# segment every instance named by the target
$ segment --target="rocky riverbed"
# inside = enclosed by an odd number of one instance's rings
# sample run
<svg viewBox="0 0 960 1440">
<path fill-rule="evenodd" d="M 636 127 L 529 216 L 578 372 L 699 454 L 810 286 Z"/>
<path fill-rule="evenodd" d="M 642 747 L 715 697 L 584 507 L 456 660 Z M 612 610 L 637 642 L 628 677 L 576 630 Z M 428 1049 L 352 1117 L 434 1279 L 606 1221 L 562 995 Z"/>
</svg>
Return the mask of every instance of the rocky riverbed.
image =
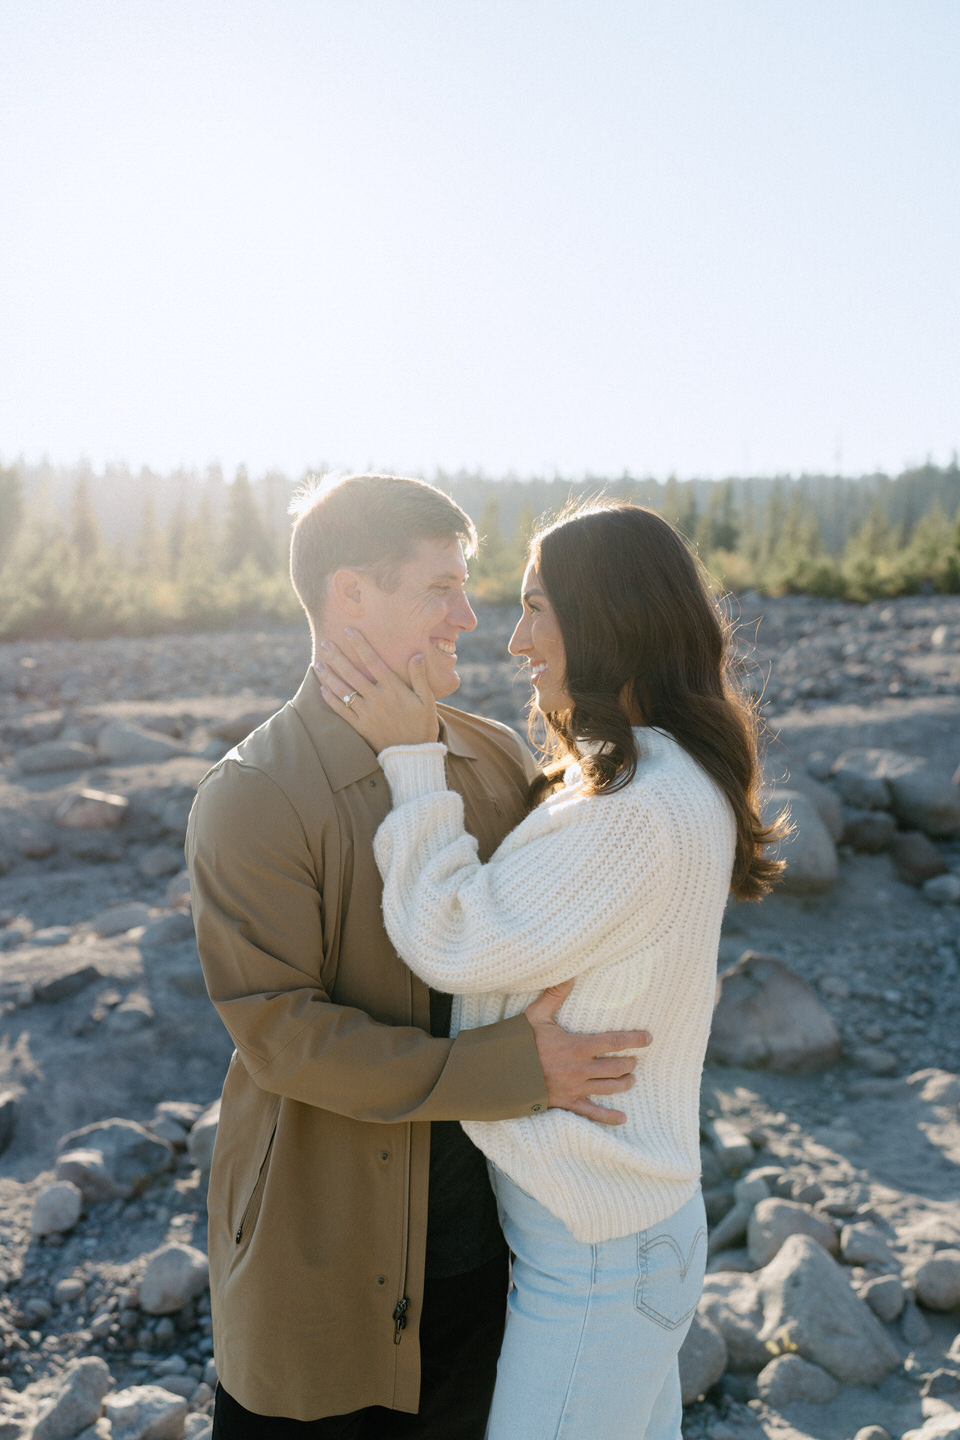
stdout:
<svg viewBox="0 0 960 1440">
<path fill-rule="evenodd" d="M 712 1251 L 706 1291 L 683 1356 L 687 1440 L 917 1440 L 960 1436 L 960 903 L 960 598 L 921 597 L 862 607 L 790 597 L 773 602 L 745 596 L 735 615 L 746 683 L 759 698 L 768 732 L 765 763 L 770 811 L 787 805 L 794 825 L 785 886 L 761 905 L 729 908 L 721 946 L 722 988 L 703 1092 L 703 1162 Z M 229 1043 L 205 996 L 195 951 L 181 844 L 193 791 L 206 767 L 296 689 L 309 657 L 305 628 L 275 631 L 0 647 L 0 1437 L 206 1437 L 216 1376 L 206 1283 L 204 1189 Z M 490 606 L 462 648 L 460 704 L 522 726 L 529 687 L 504 654 L 513 612 Z"/>
</svg>

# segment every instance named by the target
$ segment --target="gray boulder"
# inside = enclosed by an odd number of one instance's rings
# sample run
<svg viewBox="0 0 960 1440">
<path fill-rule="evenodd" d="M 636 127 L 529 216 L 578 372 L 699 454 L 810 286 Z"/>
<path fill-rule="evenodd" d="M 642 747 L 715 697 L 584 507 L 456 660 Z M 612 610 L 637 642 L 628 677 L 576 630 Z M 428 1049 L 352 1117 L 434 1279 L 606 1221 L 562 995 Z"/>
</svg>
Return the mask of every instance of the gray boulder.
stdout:
<svg viewBox="0 0 960 1440">
<path fill-rule="evenodd" d="M 150 908 L 144 903 L 135 901 L 113 906 L 99 913 L 90 924 L 94 932 L 103 938 L 109 938 L 125 933 L 134 928 L 146 925 L 150 918 Z"/>
<path fill-rule="evenodd" d="M 698 1311 L 693 1317 L 693 1321 L 679 1353 L 679 1365 L 682 1399 L 684 1405 L 691 1404 L 708 1391 L 724 1374 L 727 1364 L 727 1349 L 722 1336 L 710 1320 Z"/>
<path fill-rule="evenodd" d="M 201 1251 L 183 1244 L 172 1243 L 161 1247 L 150 1256 L 140 1286 L 140 1305 L 145 1312 L 152 1315 L 171 1314 L 181 1309 L 207 1287 L 209 1270 L 207 1258 Z"/>
<path fill-rule="evenodd" d="M 815 801 L 808 795 L 797 790 L 777 790 L 770 811 L 786 808 L 793 831 L 779 845 L 779 857 L 787 864 L 779 887 L 786 893 L 803 895 L 821 893 L 831 888 L 837 878 L 838 866 L 835 843 L 817 808 Z"/>
<path fill-rule="evenodd" d="M 218 1126 L 221 1102 L 217 1098 L 193 1124 L 188 1137 L 188 1153 L 193 1164 L 204 1174 L 209 1173 Z"/>
<path fill-rule="evenodd" d="M 804 1205 L 791 1200 L 772 1197 L 759 1202 L 754 1209 L 748 1225 L 748 1251 L 751 1261 L 759 1267 L 767 1264 L 779 1251 L 787 1239 L 793 1235 L 805 1235 L 813 1240 L 830 1254 L 838 1254 L 839 1244 L 836 1230 L 829 1220 L 813 1212 Z"/>
<path fill-rule="evenodd" d="M 139 1385 L 117 1392 L 106 1401 L 105 1415 L 111 1424 L 111 1440 L 182 1440 L 188 1409 L 186 1400 L 158 1385 Z"/>
<path fill-rule="evenodd" d="M 960 788 L 949 771 L 934 765 L 924 758 L 889 750 L 873 749 L 860 749 L 847 752 L 838 759 L 834 768 L 835 780 L 840 769 L 854 769 L 885 783 L 889 794 L 889 807 L 903 825 L 920 830 L 933 837 L 950 837 L 960 832 Z"/>
<path fill-rule="evenodd" d="M 888 1269 L 895 1269 L 897 1262 L 890 1247 L 888 1235 L 878 1226 L 870 1222 L 860 1222 L 843 1226 L 840 1237 L 840 1250 L 846 1264 L 859 1266 L 878 1265 Z"/>
<path fill-rule="evenodd" d="M 113 1387 L 111 1372 L 105 1362 L 98 1357 L 86 1357 L 76 1362 L 67 1373 L 65 1384 L 49 1405 L 41 1411 L 32 1432 L 32 1440 L 69 1440 L 96 1422 L 101 1413 L 104 1398 Z"/>
<path fill-rule="evenodd" d="M 948 867 L 937 846 L 920 830 L 897 833 L 891 844 L 890 853 L 898 876 L 907 883 L 920 887 L 932 879 L 945 874 Z"/>
<path fill-rule="evenodd" d="M 836 1379 L 823 1368 L 795 1354 L 784 1354 L 770 1361 L 757 1377 L 759 1397 L 775 1409 L 798 1403 L 813 1404 L 826 1403 L 837 1398 L 841 1388 Z"/>
<path fill-rule="evenodd" d="M 15 1132 L 19 1109 L 19 1096 L 17 1092 L 11 1089 L 0 1090 L 0 1155 L 6 1150 L 12 1141 Z"/>
<path fill-rule="evenodd" d="M 903 1312 L 905 1301 L 905 1294 L 902 1282 L 898 1275 L 891 1274 L 878 1276 L 868 1281 L 860 1288 L 859 1293 L 881 1321 L 889 1324 L 897 1320 Z"/>
<path fill-rule="evenodd" d="M 129 1197 L 155 1176 L 171 1168 L 174 1163 L 174 1147 L 135 1122 L 117 1118 L 86 1126 L 63 1137 L 58 1145 L 57 1177 L 74 1179 L 87 1198 L 98 1199 L 116 1196 Z M 90 1166 L 91 1153 L 100 1162 Z"/>
<path fill-rule="evenodd" d="M 715 1272 L 705 1276 L 703 1294 L 697 1310 L 722 1334 L 727 1350 L 727 1370 L 738 1373 L 758 1373 L 770 1361 L 770 1352 L 759 1336 L 763 1321 L 763 1311 L 755 1279 L 750 1273 L 734 1272 Z"/>
<path fill-rule="evenodd" d="M 54 816 L 57 825 L 67 829 L 96 831 L 114 829 L 122 823 L 129 808 L 129 801 L 122 796 L 93 789 L 86 788 L 65 797 L 55 811 Z"/>
<path fill-rule="evenodd" d="M 721 994 L 715 1011 L 707 1058 L 716 1063 L 792 1073 L 809 1073 L 827 1068 L 839 1060 L 842 1047 L 836 1025 L 811 988 L 776 957 L 749 952 L 720 976 Z"/>
<path fill-rule="evenodd" d="M 804 1358 L 823 1367 L 844 1384 L 874 1386 L 901 1363 L 899 1352 L 870 1308 L 854 1293 L 842 1268 L 809 1236 L 795 1234 L 787 1239 L 776 1256 L 756 1277 L 763 1305 L 764 1321 L 760 1339 L 777 1344 L 786 1343 Z"/>
<path fill-rule="evenodd" d="M 888 850 L 896 833 L 896 821 L 892 815 L 884 811 L 870 811 L 848 808 L 845 812 L 845 820 L 842 841 L 858 853 L 878 854 Z"/>
<path fill-rule="evenodd" d="M 160 734 L 129 723 L 117 720 L 109 722 L 97 733 L 97 745 L 102 756 L 111 763 L 118 764 L 161 762 L 184 754 L 184 747 Z"/>
<path fill-rule="evenodd" d="M 918 1267 L 915 1278 L 915 1289 L 918 1302 L 927 1309 L 939 1311 L 948 1311 L 960 1308 L 960 1250 L 943 1249 L 935 1254 Z"/>
<path fill-rule="evenodd" d="M 20 752 L 17 758 L 17 770 L 23 774 L 39 774 L 59 771 L 84 769 L 100 762 L 101 758 L 93 747 L 77 742 L 56 740 L 41 743 Z"/>
<path fill-rule="evenodd" d="M 79 1187 L 69 1181 L 58 1181 L 44 1187 L 37 1196 L 32 1210 L 30 1226 L 31 1232 L 36 1237 L 66 1233 L 76 1225 L 83 1208 L 83 1196 Z"/>
</svg>

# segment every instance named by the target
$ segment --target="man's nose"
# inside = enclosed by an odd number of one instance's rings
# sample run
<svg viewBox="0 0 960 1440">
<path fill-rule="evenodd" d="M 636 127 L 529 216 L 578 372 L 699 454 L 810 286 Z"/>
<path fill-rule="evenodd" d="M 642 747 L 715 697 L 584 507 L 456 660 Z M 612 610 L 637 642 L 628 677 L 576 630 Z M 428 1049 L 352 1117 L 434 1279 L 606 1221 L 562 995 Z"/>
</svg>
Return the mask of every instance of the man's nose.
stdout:
<svg viewBox="0 0 960 1440">
<path fill-rule="evenodd" d="M 477 617 L 470 604 L 466 594 L 461 594 L 458 598 L 458 604 L 454 606 L 451 612 L 451 618 L 461 630 L 468 631 L 475 629 L 478 623 Z"/>
</svg>

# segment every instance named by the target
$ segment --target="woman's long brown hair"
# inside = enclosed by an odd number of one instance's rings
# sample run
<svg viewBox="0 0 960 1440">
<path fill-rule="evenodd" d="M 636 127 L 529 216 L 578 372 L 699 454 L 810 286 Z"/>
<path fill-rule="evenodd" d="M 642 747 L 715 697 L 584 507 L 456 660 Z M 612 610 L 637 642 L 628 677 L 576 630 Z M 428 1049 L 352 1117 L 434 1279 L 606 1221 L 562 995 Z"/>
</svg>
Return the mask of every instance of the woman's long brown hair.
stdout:
<svg viewBox="0 0 960 1440">
<path fill-rule="evenodd" d="M 566 688 L 573 704 L 546 717 L 557 761 L 535 785 L 531 798 L 540 799 L 572 757 L 579 759 L 586 785 L 597 795 L 619 790 L 633 778 L 639 761 L 633 725 L 657 727 L 672 736 L 721 788 L 733 810 L 738 838 L 730 888 L 737 899 L 760 899 L 785 867 L 766 850 L 787 832 L 781 818 L 765 826 L 758 810 L 757 713 L 736 686 L 731 669 L 729 628 L 680 534 L 653 511 L 624 503 L 601 501 L 569 508 L 532 539 L 529 555 L 557 617 L 566 653 Z"/>
</svg>

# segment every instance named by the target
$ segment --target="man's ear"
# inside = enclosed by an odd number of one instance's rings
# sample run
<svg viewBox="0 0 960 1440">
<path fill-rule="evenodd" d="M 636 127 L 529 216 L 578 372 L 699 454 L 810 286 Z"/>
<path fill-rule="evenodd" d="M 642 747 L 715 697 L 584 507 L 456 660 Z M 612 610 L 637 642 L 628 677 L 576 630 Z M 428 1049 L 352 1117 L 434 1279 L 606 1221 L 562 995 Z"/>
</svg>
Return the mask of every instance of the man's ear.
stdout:
<svg viewBox="0 0 960 1440">
<path fill-rule="evenodd" d="M 329 596 L 345 614 L 357 619 L 364 613 L 366 588 L 369 578 L 357 570 L 344 567 L 335 571 L 329 580 Z"/>
</svg>

